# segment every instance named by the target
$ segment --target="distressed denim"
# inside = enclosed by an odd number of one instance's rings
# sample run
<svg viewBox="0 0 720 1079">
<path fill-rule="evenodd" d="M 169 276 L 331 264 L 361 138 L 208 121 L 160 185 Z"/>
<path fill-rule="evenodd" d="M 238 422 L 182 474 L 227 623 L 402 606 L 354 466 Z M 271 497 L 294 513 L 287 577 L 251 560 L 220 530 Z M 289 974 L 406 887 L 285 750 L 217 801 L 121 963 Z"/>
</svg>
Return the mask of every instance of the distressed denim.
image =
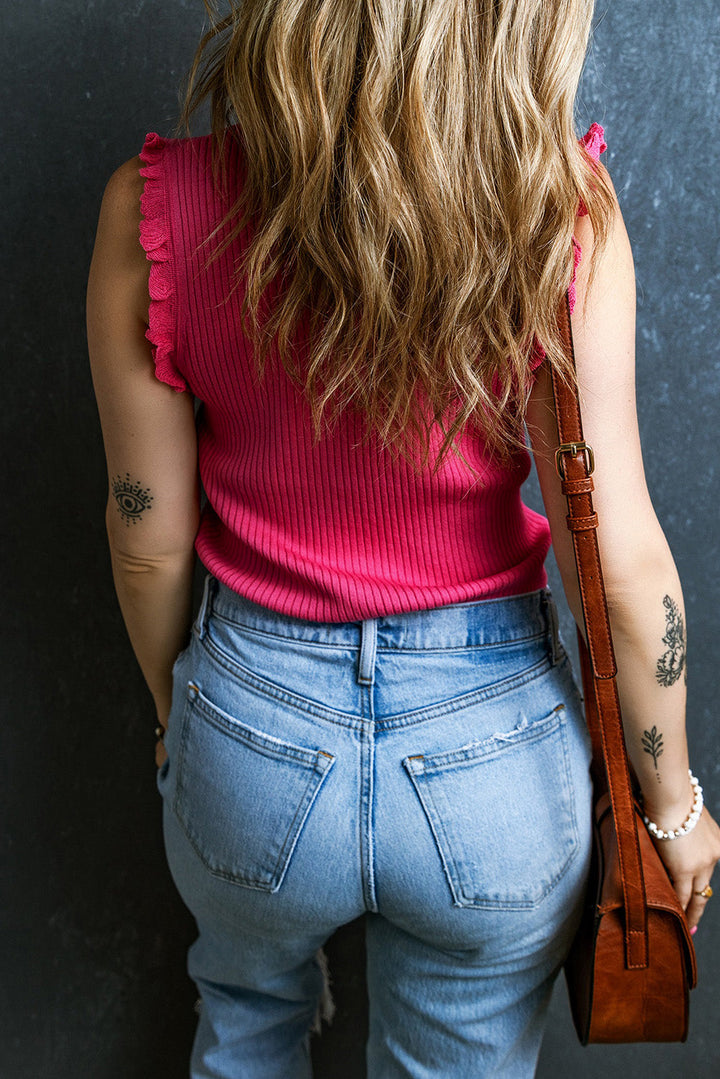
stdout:
<svg viewBox="0 0 720 1079">
<path fill-rule="evenodd" d="M 556 609 L 549 591 L 340 623 L 319 623 L 285 616 L 246 600 L 209 575 L 190 644 L 175 663 L 173 702 L 165 741 L 168 757 L 157 774 L 168 864 L 180 896 L 195 918 L 199 934 L 188 952 L 188 968 L 202 1001 L 190 1066 L 191 1079 L 305 1079 L 311 1075 L 309 1041 L 323 1003 L 329 1016 L 323 945 L 337 927 L 365 914 L 370 1028 L 366 1056 L 368 1079 L 525 1079 L 534 1075 L 551 990 L 579 920 L 590 855 L 590 747 L 580 699 L 558 631 Z"/>
</svg>

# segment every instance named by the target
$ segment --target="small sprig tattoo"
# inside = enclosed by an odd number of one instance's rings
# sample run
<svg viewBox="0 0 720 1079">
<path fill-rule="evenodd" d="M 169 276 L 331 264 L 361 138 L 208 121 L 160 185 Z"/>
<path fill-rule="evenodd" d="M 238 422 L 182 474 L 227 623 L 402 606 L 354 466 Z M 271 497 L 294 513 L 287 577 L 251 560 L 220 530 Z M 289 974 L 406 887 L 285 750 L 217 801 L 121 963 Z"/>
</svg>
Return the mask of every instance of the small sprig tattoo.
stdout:
<svg viewBox="0 0 720 1079">
<path fill-rule="evenodd" d="M 642 737 L 641 741 L 645 752 L 652 756 L 658 782 L 661 782 L 658 770 L 658 760 L 663 752 L 663 740 L 662 733 L 657 732 L 657 726 L 655 725 L 649 730 L 645 730 Z"/>
<path fill-rule="evenodd" d="M 656 664 L 656 679 L 661 686 L 669 687 L 677 681 L 684 671 L 687 682 L 686 659 L 686 639 L 684 621 L 678 606 L 668 594 L 663 598 L 666 620 L 666 633 L 662 639 L 667 648 Z"/>
<path fill-rule="evenodd" d="M 131 523 L 135 524 L 142 519 L 143 513 L 151 508 L 153 497 L 150 493 L 149 488 L 144 488 L 139 481 L 132 482 L 129 473 L 125 473 L 125 477 L 117 476 L 112 480 L 111 489 L 117 504 L 118 511 L 128 527 Z"/>
</svg>

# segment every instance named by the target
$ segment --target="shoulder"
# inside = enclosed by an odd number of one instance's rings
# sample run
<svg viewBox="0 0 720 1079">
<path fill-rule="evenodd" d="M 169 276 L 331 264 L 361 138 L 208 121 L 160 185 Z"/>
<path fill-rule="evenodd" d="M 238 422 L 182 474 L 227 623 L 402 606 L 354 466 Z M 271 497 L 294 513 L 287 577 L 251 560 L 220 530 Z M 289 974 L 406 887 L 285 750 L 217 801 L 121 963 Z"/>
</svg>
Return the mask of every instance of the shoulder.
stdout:
<svg viewBox="0 0 720 1079">
<path fill-rule="evenodd" d="M 576 219 L 574 229 L 574 237 L 581 246 L 584 256 L 590 256 L 593 248 L 593 228 L 590 216 L 581 204 Z M 622 214 L 616 192 L 610 174 L 602 162 L 598 161 L 594 166 L 596 172 L 601 174 L 613 197 L 614 211 L 610 226 L 615 227 L 622 218 Z"/>
<path fill-rule="evenodd" d="M 634 286 L 634 271 L 631 247 L 618 197 L 610 174 L 600 157 L 607 149 L 604 127 L 595 121 L 577 143 L 594 174 L 600 178 L 603 187 L 611 196 L 612 207 L 607 222 L 607 242 L 601 246 L 597 244 L 592 221 L 581 200 L 576 218 L 573 236 L 576 275 L 573 279 L 572 292 L 577 285 L 578 299 L 585 292 L 590 278 L 605 277 L 604 286 L 612 288 L 613 283 L 621 285 L 619 293 L 628 299 L 628 285 Z M 578 307 L 583 310 L 585 305 L 581 302 Z"/>
<path fill-rule="evenodd" d="M 158 181 L 165 187 L 165 174 L 171 161 L 185 152 L 196 153 L 201 139 L 164 138 L 151 131 L 146 136 L 140 153 L 120 165 L 109 178 L 104 190 L 100 214 L 100 224 L 108 231 L 108 237 L 132 242 L 133 250 L 143 251 L 138 239 L 141 223 L 144 215 L 143 198 L 149 187 L 155 189 L 156 183 L 148 185 L 147 180 Z"/>
<path fill-rule="evenodd" d="M 145 181 L 141 173 L 143 162 L 138 154 L 117 168 L 110 177 L 104 190 L 100 212 L 99 227 L 106 243 L 116 243 L 120 253 L 127 255 L 133 251 L 144 256 L 139 240 L 139 230 L 141 218 L 141 201 Z"/>
<path fill-rule="evenodd" d="M 115 169 L 107 182 L 100 207 L 93 260 L 106 278 L 113 278 L 126 284 L 137 283 L 146 292 L 149 268 L 145 252 L 140 243 L 141 199 L 146 179 L 140 175 L 141 161 L 138 154 Z M 147 302 L 144 311 L 147 315 Z"/>
<path fill-rule="evenodd" d="M 118 167 L 112 174 L 106 184 L 103 197 L 103 203 L 108 205 L 108 209 L 127 215 L 133 208 L 135 201 L 139 202 L 139 197 L 142 192 L 144 180 L 140 173 L 143 164 L 140 155 L 136 155 Z"/>
<path fill-rule="evenodd" d="M 579 214 L 575 221 L 574 238 L 582 253 L 577 272 L 578 313 L 584 309 L 583 299 L 591 269 L 597 261 L 595 269 L 597 280 L 595 287 L 599 289 L 608 288 L 623 293 L 623 286 L 634 285 L 634 266 L 631 246 L 618 196 L 609 173 L 601 161 L 596 164 L 596 171 L 601 172 L 613 199 L 613 211 L 608 223 L 607 243 L 597 253 L 593 227 L 589 214 Z"/>
<path fill-rule="evenodd" d="M 102 197 L 92 261 L 92 277 L 109 289 L 118 288 L 125 296 L 134 296 L 136 313 L 147 320 L 147 289 L 149 266 L 140 240 L 141 208 L 144 180 L 140 172 L 143 163 L 138 155 L 119 166 L 108 179 Z"/>
</svg>

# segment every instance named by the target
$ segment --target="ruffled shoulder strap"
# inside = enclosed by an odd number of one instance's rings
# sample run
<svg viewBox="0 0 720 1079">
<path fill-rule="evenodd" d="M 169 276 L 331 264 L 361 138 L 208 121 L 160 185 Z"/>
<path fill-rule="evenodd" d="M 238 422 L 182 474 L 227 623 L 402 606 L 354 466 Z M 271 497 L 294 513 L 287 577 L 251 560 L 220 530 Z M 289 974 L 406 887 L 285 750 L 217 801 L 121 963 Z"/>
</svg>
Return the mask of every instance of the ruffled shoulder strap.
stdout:
<svg viewBox="0 0 720 1079">
<path fill-rule="evenodd" d="M 578 140 L 580 145 L 584 147 L 592 159 L 597 163 L 601 154 L 608 148 L 605 140 L 603 127 L 597 123 L 593 123 L 585 135 Z M 573 252 L 573 265 L 572 278 L 569 287 L 569 297 L 570 311 L 574 309 L 576 298 L 576 280 L 577 270 L 582 257 L 582 250 L 574 236 L 572 240 Z M 578 208 L 578 216 L 586 216 L 588 211 L 581 199 Z"/>
<path fill-rule="evenodd" d="M 176 367 L 177 335 L 175 273 L 172 245 L 172 236 L 166 189 L 166 149 L 169 141 L 152 132 L 147 134 L 140 156 L 143 166 L 139 172 L 145 179 L 141 202 L 140 242 L 151 265 L 149 279 L 149 325 L 145 335 L 152 345 L 156 377 L 178 391 L 188 391 L 188 385 Z"/>
<path fill-rule="evenodd" d="M 597 163 L 601 154 L 608 148 L 604 138 L 604 129 L 599 123 L 593 123 L 585 135 L 578 140 L 579 144 L 584 147 L 593 161 Z M 580 200 L 578 211 L 578 216 L 585 216 L 588 212 L 582 200 Z"/>
<path fill-rule="evenodd" d="M 598 161 L 600 154 L 604 152 L 607 148 L 604 136 L 605 134 L 603 126 L 595 121 L 590 127 L 585 135 L 578 140 L 595 160 Z"/>
<path fill-rule="evenodd" d="M 599 123 L 593 123 L 585 135 L 578 140 L 579 144 L 585 148 L 593 161 L 598 162 L 600 156 L 607 148 L 604 136 L 604 129 Z M 576 299 L 576 280 L 577 270 L 582 257 L 582 250 L 574 235 L 572 239 L 573 257 L 573 264 L 572 277 L 568 289 L 570 311 L 574 310 Z M 539 367 L 545 356 L 545 351 L 536 340 L 530 359 L 530 369 L 534 371 Z M 587 216 L 587 210 L 581 199 L 578 210 L 578 216 Z"/>
</svg>

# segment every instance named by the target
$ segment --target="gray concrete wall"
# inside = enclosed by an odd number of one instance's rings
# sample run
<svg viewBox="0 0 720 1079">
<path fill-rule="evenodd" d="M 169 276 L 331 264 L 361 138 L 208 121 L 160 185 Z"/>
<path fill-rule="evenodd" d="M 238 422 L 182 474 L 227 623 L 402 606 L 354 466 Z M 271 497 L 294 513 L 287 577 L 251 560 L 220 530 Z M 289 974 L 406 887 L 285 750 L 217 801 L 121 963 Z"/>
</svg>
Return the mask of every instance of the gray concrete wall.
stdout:
<svg viewBox="0 0 720 1079">
<path fill-rule="evenodd" d="M 2 6 L 2 212 L 5 525 L 0 533 L 4 590 L 0 811 L 3 859 L 0 1072 L 5 1079 L 171 1079 L 184 1074 L 194 1025 L 194 990 L 185 973 L 185 951 L 194 929 L 164 866 L 155 772 L 152 705 L 126 639 L 113 593 L 103 523 L 106 484 L 102 446 L 88 367 L 84 329 L 84 291 L 102 190 L 113 169 L 139 151 L 147 130 L 170 134 L 177 114 L 177 88 L 203 25 L 201 2 L 115 4 L 109 0 L 36 0 Z M 720 412 L 718 167 L 720 16 L 717 0 L 602 1 L 579 103 L 578 128 L 603 122 L 610 151 L 605 156 L 619 194 L 635 254 L 638 285 L 638 395 L 649 485 L 683 579 L 689 630 L 689 722 L 692 761 L 716 817 L 720 811 L 716 685 L 720 603 L 716 424 Z M 716 1035 L 720 926 L 712 905 L 697 936 L 701 984 L 694 994 L 690 1041 L 684 1046 L 578 1047 L 559 985 L 541 1059 L 540 1075 L 604 1076 L 612 1064 L 638 1078 L 715 1077 L 720 1067 Z M 315 1049 L 317 1077 L 361 1079 L 365 1018 L 361 924 L 338 933 L 329 946 L 339 1013 Z"/>
</svg>

